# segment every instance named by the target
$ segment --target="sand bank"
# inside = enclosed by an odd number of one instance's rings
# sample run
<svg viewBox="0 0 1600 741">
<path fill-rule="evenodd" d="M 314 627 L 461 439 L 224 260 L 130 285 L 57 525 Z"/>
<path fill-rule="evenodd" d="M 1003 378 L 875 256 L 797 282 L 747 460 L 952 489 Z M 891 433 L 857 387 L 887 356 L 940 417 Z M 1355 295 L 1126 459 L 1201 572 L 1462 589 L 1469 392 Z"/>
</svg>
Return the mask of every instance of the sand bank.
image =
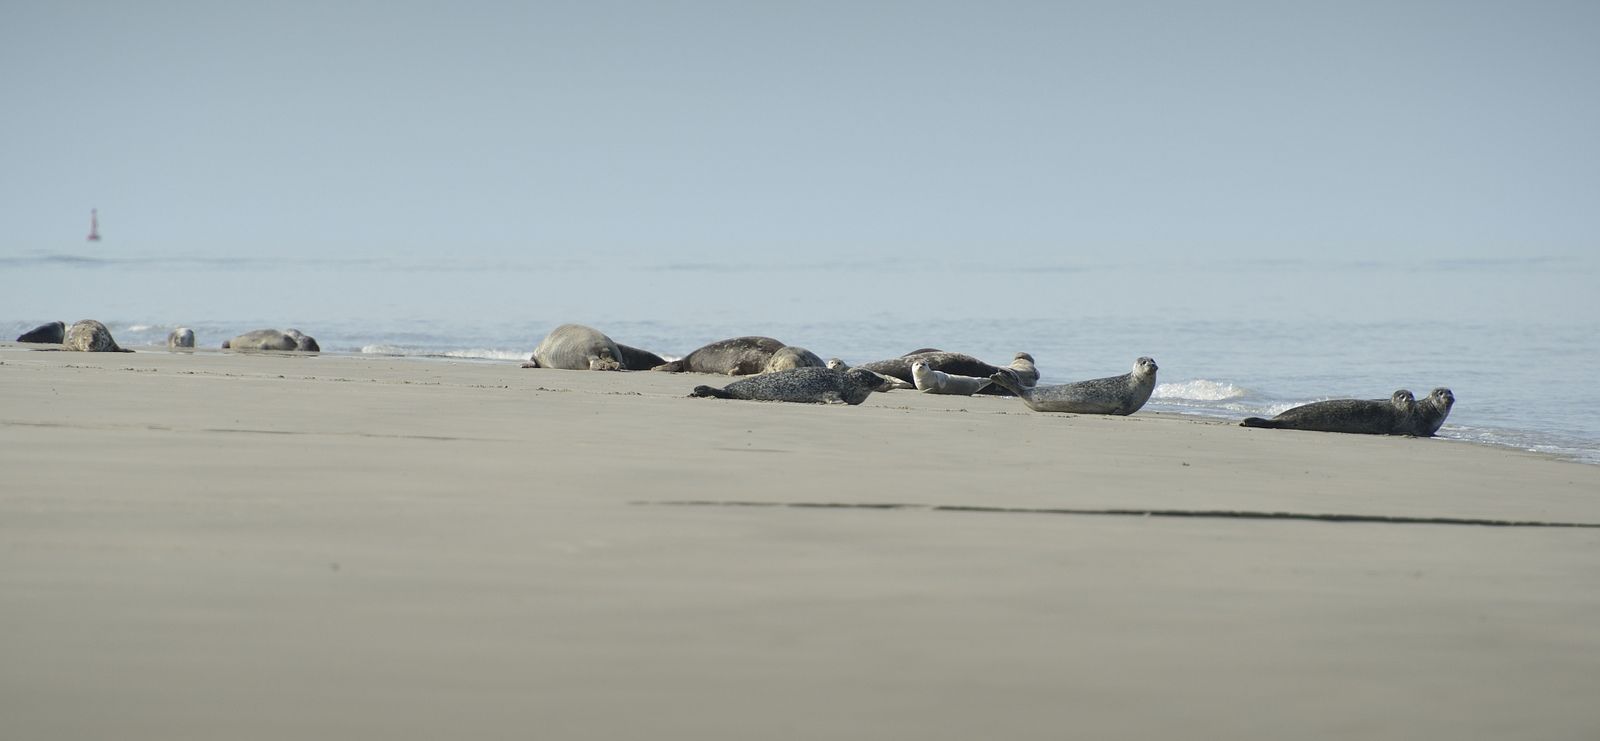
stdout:
<svg viewBox="0 0 1600 741">
<path fill-rule="evenodd" d="M 1074 515 L 1000 510 L 1191 510 L 1600 523 L 1600 468 L 1455 442 L 1242 429 L 1225 423 L 1150 414 L 1108 418 L 1030 413 L 1017 400 L 882 393 L 859 407 L 764 404 L 683 398 L 708 376 L 523 370 L 513 364 L 208 352 L 100 355 L 0 348 L 0 724 L 15 738 L 1066 738 L 1590 738 L 1600 730 L 1600 529 Z M 910 504 L 903 508 L 753 506 Z"/>
</svg>

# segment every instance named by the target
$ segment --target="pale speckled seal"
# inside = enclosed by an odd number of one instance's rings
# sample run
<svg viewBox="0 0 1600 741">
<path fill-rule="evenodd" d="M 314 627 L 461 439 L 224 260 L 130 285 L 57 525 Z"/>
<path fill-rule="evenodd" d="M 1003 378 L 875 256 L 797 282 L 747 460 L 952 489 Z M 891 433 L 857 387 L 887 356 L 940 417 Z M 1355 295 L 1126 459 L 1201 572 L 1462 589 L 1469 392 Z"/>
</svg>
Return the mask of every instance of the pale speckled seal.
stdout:
<svg viewBox="0 0 1600 741">
<path fill-rule="evenodd" d="M 623 369 L 623 353 L 613 340 L 598 330 L 580 324 L 564 324 L 551 331 L 536 347 L 529 362 L 523 366 L 555 369 L 613 371 Z"/>
<path fill-rule="evenodd" d="M 83 320 L 75 323 L 66 330 L 63 340 L 63 349 L 71 351 L 96 352 L 133 352 L 119 347 L 104 324 L 96 320 Z"/>
<path fill-rule="evenodd" d="M 177 327 L 168 334 L 167 341 L 167 346 L 172 349 L 195 348 L 195 336 L 192 329 L 185 327 Z"/>
<path fill-rule="evenodd" d="M 15 342 L 26 343 L 61 344 L 64 340 L 66 332 L 66 324 L 60 320 L 41 325 L 21 334 Z"/>
<path fill-rule="evenodd" d="M 1009 368 L 1001 370 L 990 377 L 996 384 L 1007 388 L 1021 398 L 1028 407 L 1036 411 L 1092 414 L 1129 415 L 1139 410 L 1147 402 L 1155 387 L 1158 367 L 1153 359 L 1141 356 L 1134 362 L 1132 372 L 1119 376 L 1089 380 L 1059 385 L 1028 387 L 1021 385 L 1015 371 Z"/>
<path fill-rule="evenodd" d="M 825 367 L 825 362 L 818 356 L 805 348 L 796 346 L 785 346 L 776 351 L 769 360 L 763 372 L 772 372 L 794 368 L 807 367 Z"/>
<path fill-rule="evenodd" d="M 900 379 L 909 383 L 915 383 L 911 371 L 912 364 L 918 360 L 926 360 L 932 369 L 954 375 L 988 378 L 1003 368 L 985 362 L 967 354 L 935 350 L 926 350 L 895 358 L 871 362 L 857 367 Z M 1008 395 L 1012 393 L 1003 386 L 992 384 L 978 393 Z"/>
<path fill-rule="evenodd" d="M 924 393 L 954 395 L 971 395 L 980 391 L 992 383 L 991 379 L 949 374 L 932 369 L 926 360 L 916 360 L 912 366 L 912 371 L 915 387 Z"/>
<path fill-rule="evenodd" d="M 1289 409 L 1270 419 L 1251 417 L 1242 421 L 1240 426 L 1277 429 L 1287 429 L 1358 434 L 1403 435 L 1426 437 L 1434 434 L 1453 404 L 1453 394 L 1447 389 L 1439 388 L 1422 402 L 1417 402 L 1409 390 L 1401 389 L 1394 392 L 1388 400 L 1336 399 L 1314 402 Z"/>
<path fill-rule="evenodd" d="M 873 373 L 880 380 L 880 384 L 875 390 L 881 392 L 885 392 L 898 389 L 914 389 L 916 385 L 901 379 L 879 373 Z M 850 370 L 851 366 L 838 358 L 830 358 L 826 363 L 826 368 L 842 371 Z"/>
<path fill-rule="evenodd" d="M 689 396 L 764 401 L 777 401 L 803 403 L 841 403 L 857 405 L 863 402 L 880 383 L 872 372 L 856 369 L 842 371 L 817 367 L 805 367 L 767 373 L 732 382 L 724 390 L 703 385 L 695 387 Z"/>
<path fill-rule="evenodd" d="M 291 351 L 299 349 L 299 344 L 296 338 L 284 332 L 274 329 L 260 329 L 245 333 L 224 341 L 221 346 L 223 349 L 242 350 L 259 350 Z"/>
<path fill-rule="evenodd" d="M 751 375 L 763 372 L 774 355 L 787 345 L 771 337 L 747 336 L 716 341 L 697 349 L 678 360 L 656 366 L 651 370 L 667 372 L 696 372 L 729 375 Z"/>
</svg>

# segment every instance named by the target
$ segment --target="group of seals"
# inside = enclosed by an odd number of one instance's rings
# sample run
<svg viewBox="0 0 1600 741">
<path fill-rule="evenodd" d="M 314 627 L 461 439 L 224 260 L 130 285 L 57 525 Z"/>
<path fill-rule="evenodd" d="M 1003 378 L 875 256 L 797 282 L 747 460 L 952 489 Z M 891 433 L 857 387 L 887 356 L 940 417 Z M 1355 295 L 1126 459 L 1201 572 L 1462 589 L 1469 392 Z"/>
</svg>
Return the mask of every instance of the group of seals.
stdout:
<svg viewBox="0 0 1600 741">
<path fill-rule="evenodd" d="M 320 352 L 320 347 L 314 338 L 308 336 L 296 329 L 281 330 L 271 329 L 259 329 L 239 335 L 223 342 L 220 348 L 233 350 L 284 351 L 297 351 Z"/>
<path fill-rule="evenodd" d="M 802 347 L 788 345 L 777 339 L 761 336 L 745 336 L 717 341 L 698 348 L 680 359 L 655 366 L 651 370 L 666 372 L 694 372 L 724 375 L 752 375 L 801 368 L 825 368 L 825 362 L 814 353 Z"/>
<path fill-rule="evenodd" d="M 989 379 L 950 374 L 932 369 L 928 360 L 916 360 L 911 367 L 915 388 L 925 393 L 955 395 L 971 395 L 979 392 L 992 383 Z"/>
<path fill-rule="evenodd" d="M 1139 410 L 1149 399 L 1155 387 L 1158 367 L 1153 359 L 1141 356 L 1134 362 L 1132 371 L 1124 375 L 1049 386 L 1026 386 L 1022 384 L 1018 373 L 1010 368 L 1000 370 L 990 376 L 990 380 L 1020 397 L 1027 406 L 1036 411 L 1087 414 L 1129 415 Z"/>
<path fill-rule="evenodd" d="M 1452 390 L 1445 388 L 1437 388 L 1419 403 L 1408 389 L 1397 389 L 1388 401 L 1376 400 L 1338 399 L 1315 402 L 1291 408 L 1270 419 L 1251 417 L 1242 420 L 1241 426 L 1262 428 L 1303 430 L 1360 434 L 1400 435 L 1430 438 L 1439 429 L 1454 403 Z"/>
<path fill-rule="evenodd" d="M 881 383 L 875 374 L 862 369 L 839 370 L 822 367 L 802 367 L 769 372 L 736 381 L 721 389 L 704 385 L 696 386 L 689 396 L 696 397 L 805 403 L 842 403 L 852 405 L 860 405 Z"/>
</svg>

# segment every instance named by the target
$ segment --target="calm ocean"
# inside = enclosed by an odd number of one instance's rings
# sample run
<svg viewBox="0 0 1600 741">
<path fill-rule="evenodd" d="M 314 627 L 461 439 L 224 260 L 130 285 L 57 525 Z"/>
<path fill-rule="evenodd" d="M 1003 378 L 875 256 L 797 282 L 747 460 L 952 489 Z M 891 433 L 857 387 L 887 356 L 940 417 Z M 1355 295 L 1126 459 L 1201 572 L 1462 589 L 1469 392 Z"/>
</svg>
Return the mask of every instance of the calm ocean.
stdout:
<svg viewBox="0 0 1600 741">
<path fill-rule="evenodd" d="M 118 256 L 37 252 L 0 257 L 0 328 L 9 338 L 43 321 L 99 318 L 127 347 L 159 346 L 172 326 L 192 327 L 202 347 L 258 327 L 296 327 L 316 337 L 325 351 L 462 358 L 486 362 L 521 361 L 549 329 L 565 321 L 594 325 L 621 342 L 675 357 L 715 339 L 759 333 L 857 364 L 928 346 L 966 352 L 1002 365 L 1020 350 L 1034 354 L 1045 384 L 1126 373 L 1136 356 L 1152 355 L 1162 367 L 1149 409 L 1224 418 L 1271 414 L 1307 401 L 1337 397 L 1383 398 L 1402 386 L 1422 396 L 1436 386 L 1450 387 L 1458 399 L 1441 437 L 1533 450 L 1600 465 L 1600 298 L 1600 262 L 1590 257 L 1418 262 L 1254 260 L 1142 264 L 1118 253 L 1101 262 L 1007 264 L 1002 253 L 955 261 L 926 261 L 870 253 L 860 260 L 825 257 L 810 261 L 643 260 L 594 254 L 562 260 L 326 259 L 214 259 L 185 255 Z"/>
</svg>

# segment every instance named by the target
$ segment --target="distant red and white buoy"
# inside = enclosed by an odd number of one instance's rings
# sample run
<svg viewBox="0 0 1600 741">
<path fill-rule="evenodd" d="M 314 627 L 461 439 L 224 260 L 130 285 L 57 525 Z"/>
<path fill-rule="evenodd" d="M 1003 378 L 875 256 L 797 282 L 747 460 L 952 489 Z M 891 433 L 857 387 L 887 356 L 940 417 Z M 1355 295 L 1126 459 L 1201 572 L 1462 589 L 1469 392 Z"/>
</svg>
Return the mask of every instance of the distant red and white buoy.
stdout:
<svg viewBox="0 0 1600 741">
<path fill-rule="evenodd" d="M 96 242 L 102 240 L 98 230 L 97 209 L 91 209 L 91 225 L 90 230 L 87 236 L 87 241 Z"/>
</svg>

